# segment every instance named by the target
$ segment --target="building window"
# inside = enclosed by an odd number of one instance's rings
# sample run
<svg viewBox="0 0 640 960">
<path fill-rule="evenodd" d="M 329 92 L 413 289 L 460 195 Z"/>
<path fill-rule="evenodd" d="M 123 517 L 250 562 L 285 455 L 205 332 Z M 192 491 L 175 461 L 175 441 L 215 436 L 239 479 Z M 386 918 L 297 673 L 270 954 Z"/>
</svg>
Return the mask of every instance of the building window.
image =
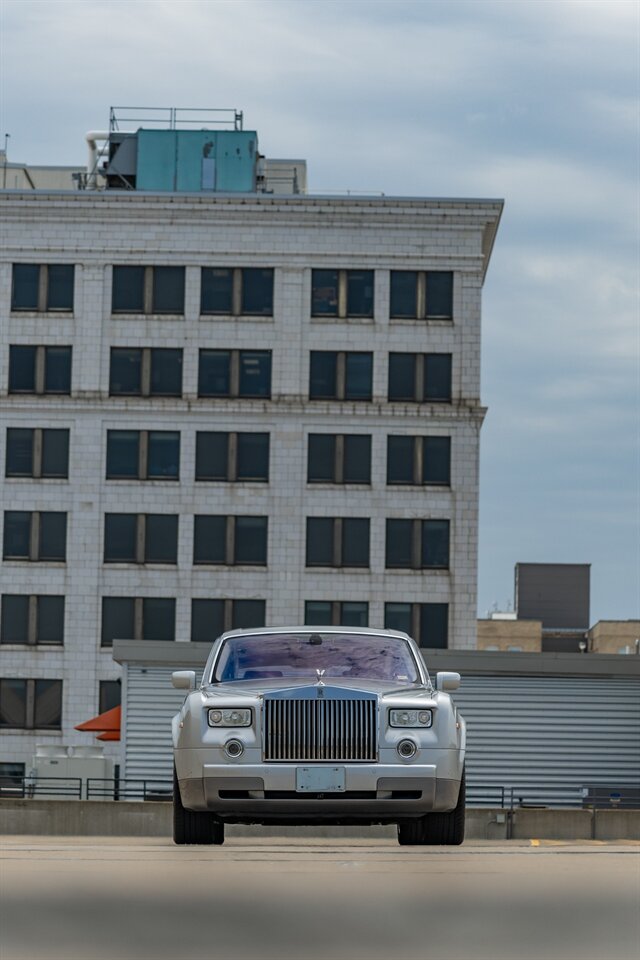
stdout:
<svg viewBox="0 0 640 960">
<path fill-rule="evenodd" d="M 222 481 L 233 482 L 242 481 L 269 482 L 269 433 L 236 433 L 199 431 L 196 435 L 196 465 L 195 480 L 200 481 Z"/>
<path fill-rule="evenodd" d="M 389 353 L 389 364 L 388 399 L 392 401 L 419 402 L 449 402 L 451 398 L 451 354 L 431 354 Z"/>
<path fill-rule="evenodd" d="M 354 484 L 371 484 L 371 436 L 365 435 L 310 434 L 308 440 L 308 460 L 307 479 L 309 483 Z"/>
<path fill-rule="evenodd" d="M 391 271 L 390 286 L 390 318 L 395 319 L 438 319 L 451 320 L 453 316 L 453 273 L 449 271 Z"/>
<path fill-rule="evenodd" d="M 67 513 L 60 512 L 4 511 L 4 524 L 3 559 L 8 560 L 51 561 L 66 561 L 66 543 Z"/>
<path fill-rule="evenodd" d="M 310 357 L 310 375 L 309 398 L 313 400 L 331 399 L 338 400 L 371 400 L 372 388 L 373 354 L 369 352 L 312 351 Z"/>
<path fill-rule="evenodd" d="M 25 773 L 25 763 L 9 761 L 0 762 L 0 794 L 5 793 L 15 795 L 23 790 L 23 784 Z"/>
<path fill-rule="evenodd" d="M 107 513 L 105 517 L 104 563 L 177 564 L 178 528 L 178 515 L 159 514 Z"/>
<path fill-rule="evenodd" d="M 434 648 L 448 648 L 448 603 L 385 603 L 385 628 L 404 631 L 415 639 L 421 647 Z"/>
<path fill-rule="evenodd" d="M 369 567 L 369 557 L 370 522 L 368 518 L 342 518 L 308 517 L 306 524 L 306 566 L 341 567 Z"/>
<path fill-rule="evenodd" d="M 0 727 L 18 729 L 60 729 L 62 716 L 62 680 L 2 678 L 0 682 Z"/>
<path fill-rule="evenodd" d="M 107 479 L 148 480 L 178 480 L 180 459 L 180 433 L 172 431 L 143 431 L 107 430 Z"/>
<path fill-rule="evenodd" d="M 449 567 L 449 520 L 430 520 L 386 519 L 386 568 L 430 569 L 445 569 Z"/>
<path fill-rule="evenodd" d="M 360 627 L 367 627 L 369 619 L 369 606 L 367 602 L 340 601 L 305 601 L 305 625 L 330 625 Z"/>
<path fill-rule="evenodd" d="M 374 309 L 374 270 L 313 269 L 312 277 L 311 315 L 315 317 L 358 318 L 372 318 Z"/>
<path fill-rule="evenodd" d="M 233 565 L 252 565 L 265 566 L 267 561 L 268 518 L 264 516 L 243 516 L 199 515 L 195 517 L 194 536 L 194 564 Z"/>
<path fill-rule="evenodd" d="M 101 714 L 121 705 L 121 680 L 104 680 L 99 682 L 99 696 L 98 713 Z"/>
<path fill-rule="evenodd" d="M 69 429 L 7 428 L 6 458 L 5 473 L 7 477 L 19 477 L 64 479 L 68 477 Z"/>
<path fill-rule="evenodd" d="M 450 457 L 451 447 L 450 436 L 399 436 L 389 435 L 387 441 L 387 485 L 450 485 Z"/>
<path fill-rule="evenodd" d="M 9 393 L 48 394 L 57 394 L 68 395 L 71 391 L 72 348 L 68 346 L 49 346 L 11 345 L 9 357 Z"/>
<path fill-rule="evenodd" d="M 135 640 L 175 641 L 175 598 L 103 597 L 102 604 L 102 621 L 101 646 L 111 646 L 115 639 Z"/>
<path fill-rule="evenodd" d="M 11 307 L 11 311 L 48 312 L 69 312 L 73 310 L 74 287 L 74 266 L 65 264 L 13 264 Z"/>
<path fill-rule="evenodd" d="M 191 638 L 193 642 L 211 643 L 224 632 L 231 629 L 242 629 L 265 626 L 265 600 L 243 599 L 234 600 L 228 599 L 193 599 L 192 604 L 192 615 Z"/>
<path fill-rule="evenodd" d="M 198 396 L 205 397 L 271 398 L 271 351 L 249 351 L 200 349 L 199 354 L 199 367 Z"/>
<path fill-rule="evenodd" d="M 184 315 L 185 268 L 174 266 L 114 266 L 112 284 L 112 313 L 157 314 Z"/>
<path fill-rule="evenodd" d="M 0 633 L 0 643 L 27 645 L 62 645 L 64 641 L 64 620 L 65 600 L 64 596 L 43 595 L 21 595 L 3 594 L 1 600 Z"/>
<path fill-rule="evenodd" d="M 273 289 L 274 271 L 270 268 L 202 268 L 201 283 L 201 315 L 273 316 Z"/>
<path fill-rule="evenodd" d="M 183 355 L 182 349 L 148 348 L 111 348 L 110 359 L 110 376 L 109 391 L 111 396 L 161 396 L 178 397 L 182 395 L 182 377 Z"/>
</svg>

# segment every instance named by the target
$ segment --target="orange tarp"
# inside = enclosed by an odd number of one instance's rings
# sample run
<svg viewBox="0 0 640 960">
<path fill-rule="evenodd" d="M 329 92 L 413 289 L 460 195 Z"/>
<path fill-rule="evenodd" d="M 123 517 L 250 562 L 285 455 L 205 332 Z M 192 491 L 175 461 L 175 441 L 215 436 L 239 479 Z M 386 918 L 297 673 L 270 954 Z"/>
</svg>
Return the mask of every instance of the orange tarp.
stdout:
<svg viewBox="0 0 640 960">
<path fill-rule="evenodd" d="M 120 730 L 115 730 L 111 731 L 107 731 L 98 735 L 97 735 L 96 739 L 102 741 L 120 741 Z"/>
<path fill-rule="evenodd" d="M 121 714 L 121 707 L 117 706 L 95 717 L 75 726 L 75 729 L 82 731 L 100 733 L 104 735 L 97 739 L 111 740 L 120 740 Z"/>
</svg>

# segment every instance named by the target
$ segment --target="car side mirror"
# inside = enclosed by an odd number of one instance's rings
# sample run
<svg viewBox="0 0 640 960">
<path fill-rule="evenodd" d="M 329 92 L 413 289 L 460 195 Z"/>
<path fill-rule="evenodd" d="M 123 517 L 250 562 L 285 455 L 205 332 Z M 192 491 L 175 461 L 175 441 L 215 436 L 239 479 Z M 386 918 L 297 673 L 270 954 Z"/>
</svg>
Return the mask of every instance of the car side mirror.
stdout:
<svg viewBox="0 0 640 960">
<path fill-rule="evenodd" d="M 461 678 L 459 673 L 455 672 L 443 672 L 445 671 L 436 673 L 436 689 L 443 691 L 453 691 L 459 689 L 461 682 Z"/>
<path fill-rule="evenodd" d="M 196 684 L 196 676 L 195 671 L 186 670 L 184 671 L 176 671 L 172 673 L 171 679 L 173 687 L 177 689 L 184 689 L 190 691 L 194 691 Z"/>
</svg>

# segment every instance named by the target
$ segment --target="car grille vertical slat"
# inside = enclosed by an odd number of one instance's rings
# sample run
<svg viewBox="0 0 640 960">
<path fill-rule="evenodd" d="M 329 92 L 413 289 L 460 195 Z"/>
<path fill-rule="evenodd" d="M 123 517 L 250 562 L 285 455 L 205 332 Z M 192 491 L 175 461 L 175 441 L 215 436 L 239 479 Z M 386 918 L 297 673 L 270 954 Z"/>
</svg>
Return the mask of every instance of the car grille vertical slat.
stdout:
<svg viewBox="0 0 640 960">
<path fill-rule="evenodd" d="M 270 699 L 264 699 L 264 746 L 265 760 L 280 761 L 369 761 L 377 759 L 377 700 L 368 698 L 316 699 Z"/>
</svg>

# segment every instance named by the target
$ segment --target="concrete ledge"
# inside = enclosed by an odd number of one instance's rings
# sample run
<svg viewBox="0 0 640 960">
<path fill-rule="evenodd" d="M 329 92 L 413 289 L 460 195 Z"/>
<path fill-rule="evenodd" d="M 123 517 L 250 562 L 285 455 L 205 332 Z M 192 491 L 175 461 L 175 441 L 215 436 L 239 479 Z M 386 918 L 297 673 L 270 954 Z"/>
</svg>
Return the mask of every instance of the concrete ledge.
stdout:
<svg viewBox="0 0 640 960">
<path fill-rule="evenodd" d="M 172 804 L 165 802 L 12 799 L 0 799 L 0 835 L 168 837 L 172 834 Z M 494 808 L 467 808 L 467 839 L 496 840 L 511 839 L 610 840 L 640 840 L 640 810 L 601 810 L 597 811 L 556 809 L 516 809 L 510 826 L 508 811 Z M 228 828 L 230 836 L 305 836 L 345 838 L 350 837 L 396 837 L 395 826 L 357 827 L 312 826 L 308 827 L 249 827 L 237 825 Z"/>
</svg>

